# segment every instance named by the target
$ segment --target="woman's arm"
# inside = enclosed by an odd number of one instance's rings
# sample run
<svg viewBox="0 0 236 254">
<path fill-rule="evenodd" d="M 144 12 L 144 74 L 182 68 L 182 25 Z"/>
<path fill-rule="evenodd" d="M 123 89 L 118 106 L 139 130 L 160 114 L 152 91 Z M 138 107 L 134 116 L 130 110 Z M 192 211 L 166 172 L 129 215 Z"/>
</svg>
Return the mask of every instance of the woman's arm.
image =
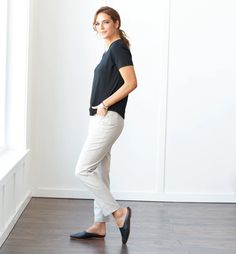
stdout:
<svg viewBox="0 0 236 254">
<path fill-rule="evenodd" d="M 137 87 L 137 81 L 135 71 L 133 66 L 126 66 L 121 68 L 120 67 L 119 71 L 124 81 L 124 84 L 114 93 L 103 101 L 101 104 L 93 108 L 97 108 L 97 114 L 100 115 L 105 115 L 107 110 L 106 111 L 106 107 L 109 107 L 118 102 L 124 98 Z"/>
<path fill-rule="evenodd" d="M 102 102 L 105 104 L 105 106 L 109 107 L 114 104 L 123 99 L 124 98 L 137 87 L 137 82 L 135 73 L 134 68 L 133 66 L 127 66 L 120 68 L 119 71 L 124 81 L 124 84 L 114 93 L 109 97 Z"/>
</svg>

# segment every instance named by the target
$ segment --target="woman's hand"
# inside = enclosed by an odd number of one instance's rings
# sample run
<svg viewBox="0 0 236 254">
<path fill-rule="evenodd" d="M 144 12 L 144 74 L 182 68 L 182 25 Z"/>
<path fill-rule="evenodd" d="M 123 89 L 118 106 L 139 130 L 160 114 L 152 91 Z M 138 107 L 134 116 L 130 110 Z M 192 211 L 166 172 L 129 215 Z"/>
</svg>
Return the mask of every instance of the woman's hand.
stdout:
<svg viewBox="0 0 236 254">
<path fill-rule="evenodd" d="M 105 116 L 107 114 L 108 108 L 109 107 L 105 106 L 103 102 L 101 103 L 97 106 L 94 106 L 91 108 L 96 109 L 97 109 L 97 115 L 101 116 Z"/>
</svg>

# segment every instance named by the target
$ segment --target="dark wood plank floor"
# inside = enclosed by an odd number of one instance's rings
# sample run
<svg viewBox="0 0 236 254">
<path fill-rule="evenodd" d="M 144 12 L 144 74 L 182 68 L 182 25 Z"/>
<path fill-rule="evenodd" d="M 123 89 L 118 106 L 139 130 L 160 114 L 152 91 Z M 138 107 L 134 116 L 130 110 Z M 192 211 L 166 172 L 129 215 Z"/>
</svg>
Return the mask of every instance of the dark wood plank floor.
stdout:
<svg viewBox="0 0 236 254">
<path fill-rule="evenodd" d="M 107 235 L 105 240 L 84 240 L 76 241 L 69 238 L 70 233 L 79 231 L 84 229 L 92 223 L 93 219 L 93 200 L 54 199 L 38 198 L 33 198 L 28 205 L 15 226 L 8 238 L 0 249 L 0 254 L 76 254 L 80 253 L 85 254 L 236 254 L 236 204 L 183 203 L 149 202 L 119 202 L 125 206 L 129 205 L 133 210 L 131 235 L 126 247 L 121 244 L 120 233 L 115 224 L 112 217 L 107 228 Z"/>
</svg>

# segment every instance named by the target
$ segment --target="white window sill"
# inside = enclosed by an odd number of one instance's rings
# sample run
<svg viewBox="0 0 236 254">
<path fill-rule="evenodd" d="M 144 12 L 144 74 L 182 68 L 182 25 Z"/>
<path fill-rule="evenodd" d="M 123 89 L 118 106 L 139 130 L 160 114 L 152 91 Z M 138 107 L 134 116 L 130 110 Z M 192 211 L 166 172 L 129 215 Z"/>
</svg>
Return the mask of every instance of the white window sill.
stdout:
<svg viewBox="0 0 236 254">
<path fill-rule="evenodd" d="M 7 150 L 1 153 L 0 156 L 0 183 L 4 180 L 16 165 L 18 163 L 28 154 L 29 150 L 30 149 L 25 149 L 23 150 Z"/>
</svg>

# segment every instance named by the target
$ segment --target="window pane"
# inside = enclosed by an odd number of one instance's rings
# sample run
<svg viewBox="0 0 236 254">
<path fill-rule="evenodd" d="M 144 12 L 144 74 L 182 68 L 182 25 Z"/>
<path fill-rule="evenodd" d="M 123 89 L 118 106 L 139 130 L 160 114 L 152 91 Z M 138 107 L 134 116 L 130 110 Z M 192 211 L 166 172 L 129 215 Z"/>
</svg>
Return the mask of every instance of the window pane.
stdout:
<svg viewBox="0 0 236 254">
<path fill-rule="evenodd" d="M 0 150 L 2 150 L 4 146 L 5 134 L 5 96 L 6 76 L 6 49 L 7 29 L 7 0 L 0 0 L 0 51 Z"/>
</svg>

